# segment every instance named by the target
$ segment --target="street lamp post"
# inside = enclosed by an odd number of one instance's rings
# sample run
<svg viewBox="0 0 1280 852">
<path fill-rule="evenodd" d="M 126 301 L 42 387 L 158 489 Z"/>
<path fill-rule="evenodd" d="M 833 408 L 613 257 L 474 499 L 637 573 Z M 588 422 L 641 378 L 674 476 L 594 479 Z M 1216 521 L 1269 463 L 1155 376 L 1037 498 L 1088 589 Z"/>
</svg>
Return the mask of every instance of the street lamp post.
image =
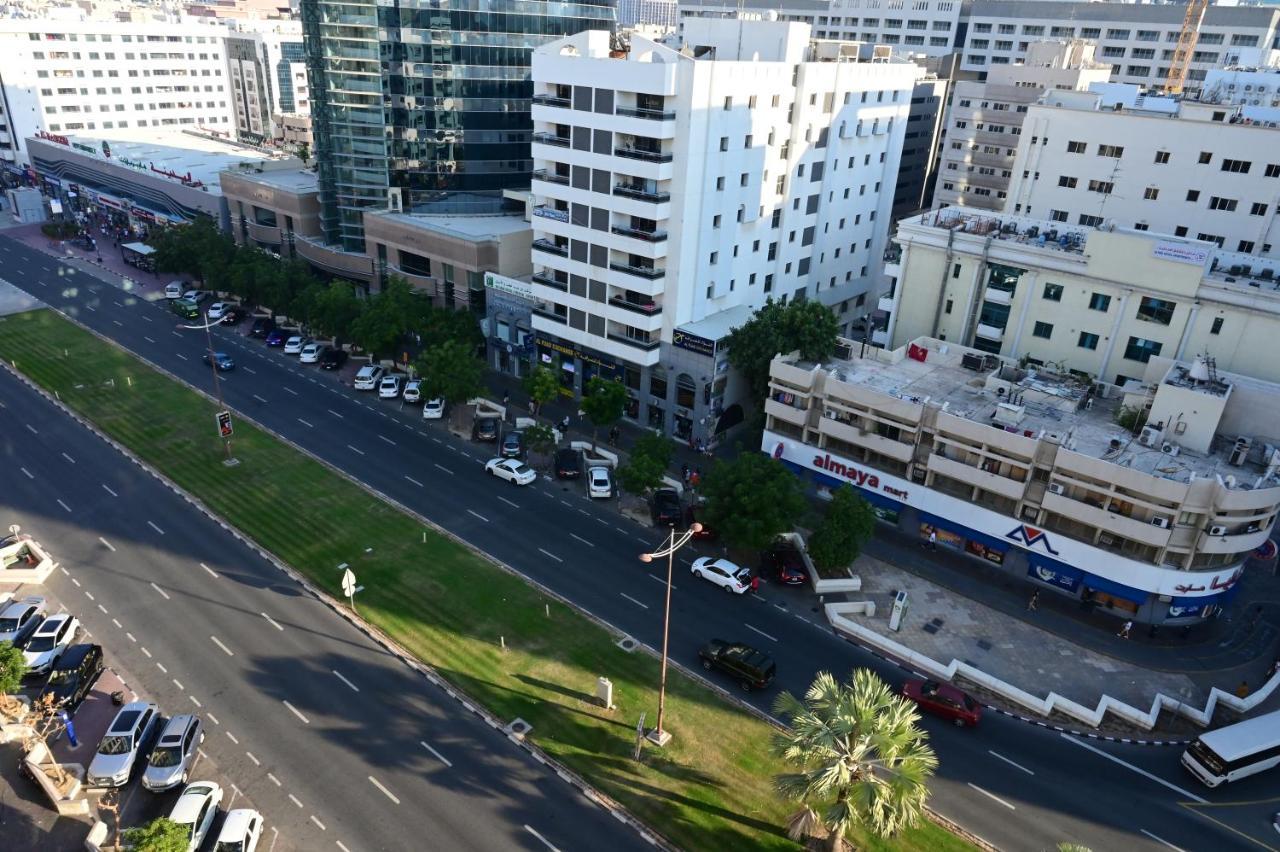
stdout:
<svg viewBox="0 0 1280 852">
<path fill-rule="evenodd" d="M 207 348 L 208 356 L 213 375 L 214 388 L 220 411 L 226 411 L 225 404 L 221 392 L 219 370 L 215 351 L 212 344 L 211 329 L 213 325 L 218 323 L 222 320 L 210 321 L 207 310 L 203 314 L 204 322 L 203 326 L 194 326 L 188 325 L 182 327 L 196 331 L 201 328 L 206 331 Z M 223 463 L 227 466 L 233 466 L 239 463 L 232 455 L 230 437 L 224 437 L 225 458 Z"/>
<path fill-rule="evenodd" d="M 672 524 L 666 546 L 654 552 L 641 554 L 639 559 L 648 564 L 656 558 L 667 557 L 668 565 L 665 598 L 658 712 L 656 726 L 645 736 L 659 746 L 664 746 L 671 740 L 671 734 L 664 730 L 665 706 L 665 692 L 668 664 L 669 630 L 670 609 L 673 573 L 674 553 L 690 541 L 702 528 L 701 524 L 696 522 L 677 540 L 675 533 L 675 528 Z"/>
</svg>

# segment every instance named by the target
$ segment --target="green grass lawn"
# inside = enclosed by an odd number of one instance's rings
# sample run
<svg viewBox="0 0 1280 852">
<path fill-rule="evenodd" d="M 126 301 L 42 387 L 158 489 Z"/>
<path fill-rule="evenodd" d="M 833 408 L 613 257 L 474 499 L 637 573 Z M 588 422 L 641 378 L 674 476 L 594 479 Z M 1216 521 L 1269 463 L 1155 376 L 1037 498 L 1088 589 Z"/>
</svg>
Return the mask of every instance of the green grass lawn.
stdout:
<svg viewBox="0 0 1280 852">
<path fill-rule="evenodd" d="M 502 719 L 522 718 L 534 726 L 529 739 L 681 847 L 691 850 L 794 849 L 780 827 L 793 806 L 772 792 L 771 777 L 781 767 L 769 751 L 770 727 L 677 671 L 669 678 L 666 726 L 675 739 L 666 750 L 647 749 L 643 762 L 632 761 L 636 722 L 643 711 L 654 720 L 659 662 L 642 652 L 627 653 L 614 645 L 615 636 L 466 548 L 433 531 L 408 516 L 248 423 L 237 421 L 234 448 L 240 466 L 225 468 L 214 425 L 215 404 L 53 313 L 43 309 L 0 319 L 0 356 L 129 448 L 330 594 L 339 595 L 337 562 L 348 561 L 365 587 L 358 600 L 359 613 Z M 867 838 L 861 849 L 932 850 L 972 849 L 967 843 L 931 823 L 886 843 Z M 617 710 L 606 712 L 591 699 L 597 674 L 612 678 Z"/>
</svg>

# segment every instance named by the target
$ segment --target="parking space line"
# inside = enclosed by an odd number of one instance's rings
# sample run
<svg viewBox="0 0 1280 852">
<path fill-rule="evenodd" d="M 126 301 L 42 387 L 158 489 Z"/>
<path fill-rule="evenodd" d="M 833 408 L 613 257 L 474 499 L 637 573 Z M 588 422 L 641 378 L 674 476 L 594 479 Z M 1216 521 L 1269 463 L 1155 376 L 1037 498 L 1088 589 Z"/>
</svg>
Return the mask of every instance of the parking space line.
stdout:
<svg viewBox="0 0 1280 852">
<path fill-rule="evenodd" d="M 625 593 L 620 593 L 621 596 L 643 609 L 647 610 L 649 607 L 645 604 L 630 596 Z"/>
<path fill-rule="evenodd" d="M 356 692 L 360 691 L 358 687 L 336 670 L 331 670 L 334 675 L 351 689 Z"/>
<path fill-rule="evenodd" d="M 368 776 L 368 780 L 391 800 L 396 804 L 400 804 L 400 800 L 375 778 L 372 776 Z"/>
</svg>

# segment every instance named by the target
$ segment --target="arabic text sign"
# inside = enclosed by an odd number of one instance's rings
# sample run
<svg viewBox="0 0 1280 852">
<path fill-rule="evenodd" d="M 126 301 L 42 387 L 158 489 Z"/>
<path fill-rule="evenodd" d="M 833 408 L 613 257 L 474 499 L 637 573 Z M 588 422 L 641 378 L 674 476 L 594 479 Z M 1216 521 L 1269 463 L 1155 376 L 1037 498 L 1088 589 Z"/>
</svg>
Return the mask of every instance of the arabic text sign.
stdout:
<svg viewBox="0 0 1280 852">
<path fill-rule="evenodd" d="M 1192 265 L 1203 266 L 1209 257 L 1211 251 L 1206 247 L 1177 242 L 1160 240 L 1156 242 L 1152 250 L 1152 257 Z"/>
</svg>

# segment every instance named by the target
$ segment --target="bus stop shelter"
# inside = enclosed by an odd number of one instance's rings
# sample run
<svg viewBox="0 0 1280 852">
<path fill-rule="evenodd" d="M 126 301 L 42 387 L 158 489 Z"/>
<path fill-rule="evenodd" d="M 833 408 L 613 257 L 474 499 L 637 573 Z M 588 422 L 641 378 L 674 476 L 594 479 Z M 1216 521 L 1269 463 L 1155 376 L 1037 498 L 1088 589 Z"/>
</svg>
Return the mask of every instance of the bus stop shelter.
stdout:
<svg viewBox="0 0 1280 852">
<path fill-rule="evenodd" d="M 155 249 L 139 242 L 121 244 L 120 248 L 123 261 L 129 265 L 148 272 L 155 272 L 155 262 L 154 257 Z"/>
</svg>

